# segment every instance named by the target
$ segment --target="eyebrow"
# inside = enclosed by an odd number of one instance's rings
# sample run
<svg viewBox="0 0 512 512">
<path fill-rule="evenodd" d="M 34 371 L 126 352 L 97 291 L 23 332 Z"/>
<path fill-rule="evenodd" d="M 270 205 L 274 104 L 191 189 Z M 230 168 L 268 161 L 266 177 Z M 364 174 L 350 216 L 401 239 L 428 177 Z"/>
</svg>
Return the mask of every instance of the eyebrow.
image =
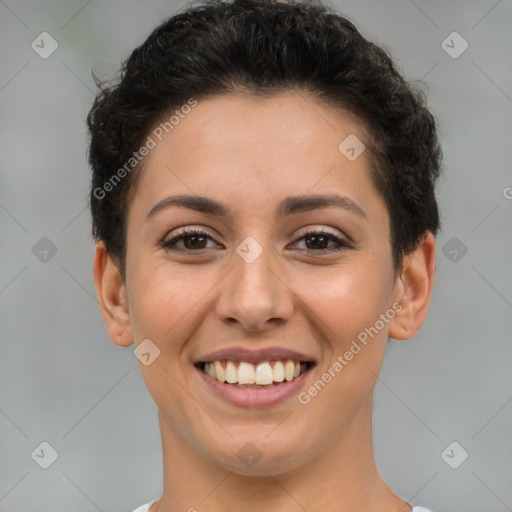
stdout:
<svg viewBox="0 0 512 512">
<path fill-rule="evenodd" d="M 297 213 L 311 211 L 317 209 L 331 207 L 336 207 L 344 209 L 367 219 L 366 213 L 362 207 L 348 197 L 337 195 L 317 195 L 308 195 L 289 197 L 279 203 L 276 212 L 277 216 L 284 216 Z M 203 213 L 223 217 L 231 217 L 233 215 L 227 207 L 221 203 L 206 197 L 194 195 L 178 195 L 166 197 L 153 206 L 147 215 L 146 221 L 150 219 L 161 211 L 173 206 L 186 208 Z"/>
</svg>

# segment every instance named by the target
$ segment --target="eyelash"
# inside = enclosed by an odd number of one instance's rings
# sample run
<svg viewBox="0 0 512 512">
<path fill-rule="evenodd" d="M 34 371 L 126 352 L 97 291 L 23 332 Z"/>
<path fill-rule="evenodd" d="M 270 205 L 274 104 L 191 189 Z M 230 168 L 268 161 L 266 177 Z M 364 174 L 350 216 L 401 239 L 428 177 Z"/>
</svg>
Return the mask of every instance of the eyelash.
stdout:
<svg viewBox="0 0 512 512">
<path fill-rule="evenodd" d="M 318 254 L 325 254 L 339 251 L 345 249 L 351 249 L 352 247 L 348 242 L 324 230 L 320 229 L 301 232 L 299 237 L 296 242 L 305 238 L 315 236 L 321 236 L 328 237 L 329 241 L 333 241 L 339 245 L 335 248 L 329 248 L 317 250 L 313 249 L 305 249 L 306 252 Z M 196 250 L 176 248 L 175 244 L 179 241 L 192 236 L 200 236 L 212 239 L 210 235 L 204 231 L 198 228 L 184 228 L 176 235 L 170 239 L 163 241 L 161 245 L 165 250 L 169 250 L 175 252 L 187 253 L 205 251 L 205 248 Z"/>
</svg>

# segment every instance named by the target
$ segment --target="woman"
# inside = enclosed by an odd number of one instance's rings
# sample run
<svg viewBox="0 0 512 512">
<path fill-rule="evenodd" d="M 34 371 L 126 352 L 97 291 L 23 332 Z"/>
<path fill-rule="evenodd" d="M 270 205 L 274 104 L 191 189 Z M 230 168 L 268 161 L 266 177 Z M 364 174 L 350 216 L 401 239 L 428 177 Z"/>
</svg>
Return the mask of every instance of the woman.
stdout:
<svg viewBox="0 0 512 512">
<path fill-rule="evenodd" d="M 422 512 L 392 491 L 376 469 L 372 441 L 372 396 L 388 338 L 411 339 L 425 320 L 432 292 L 439 216 L 434 190 L 441 159 L 434 122 L 421 94 L 406 83 L 384 51 L 364 38 L 349 21 L 319 3 L 287 3 L 268 0 L 235 0 L 231 3 L 212 1 L 178 14 L 159 26 L 126 61 L 120 83 L 101 90 L 89 114 L 93 233 L 97 241 L 94 269 L 95 287 L 110 337 L 119 347 L 134 344 L 145 383 L 158 408 L 164 463 L 163 496 L 138 508 L 136 512 L 213 511 L 289 511 Z"/>
</svg>

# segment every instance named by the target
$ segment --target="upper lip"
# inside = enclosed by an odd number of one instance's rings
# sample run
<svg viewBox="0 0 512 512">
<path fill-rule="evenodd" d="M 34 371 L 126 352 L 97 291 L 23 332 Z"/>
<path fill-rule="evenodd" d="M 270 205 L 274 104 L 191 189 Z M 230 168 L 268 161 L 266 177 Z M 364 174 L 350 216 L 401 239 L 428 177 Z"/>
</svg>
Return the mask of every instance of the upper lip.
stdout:
<svg viewBox="0 0 512 512">
<path fill-rule="evenodd" d="M 195 363 L 206 362 L 212 362 L 218 360 L 244 361 L 253 364 L 258 364 L 265 361 L 284 360 L 291 360 L 303 362 L 315 362 L 314 358 L 305 354 L 292 350 L 281 347 L 271 347 L 257 350 L 240 347 L 231 347 L 212 352 L 199 358 Z"/>
</svg>

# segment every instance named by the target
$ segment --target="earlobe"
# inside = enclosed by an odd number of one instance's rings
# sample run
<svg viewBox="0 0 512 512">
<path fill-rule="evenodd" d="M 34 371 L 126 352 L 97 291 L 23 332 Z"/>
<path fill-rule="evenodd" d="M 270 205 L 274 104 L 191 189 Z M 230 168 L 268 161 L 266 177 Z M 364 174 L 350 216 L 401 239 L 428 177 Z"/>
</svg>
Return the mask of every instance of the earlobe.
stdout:
<svg viewBox="0 0 512 512">
<path fill-rule="evenodd" d="M 94 279 L 96 291 L 102 315 L 109 335 L 112 341 L 117 345 L 125 347 L 131 345 L 133 341 L 125 287 L 119 269 L 106 249 L 104 242 L 100 241 L 96 246 L 94 262 Z"/>
<path fill-rule="evenodd" d="M 428 311 L 434 283 L 436 262 L 436 244 L 434 236 L 428 231 L 414 251 L 404 256 L 402 273 L 397 280 L 395 294 L 395 299 L 402 307 L 390 323 L 389 336 L 395 339 L 402 340 L 409 339 L 414 336 L 424 322 Z"/>
</svg>

